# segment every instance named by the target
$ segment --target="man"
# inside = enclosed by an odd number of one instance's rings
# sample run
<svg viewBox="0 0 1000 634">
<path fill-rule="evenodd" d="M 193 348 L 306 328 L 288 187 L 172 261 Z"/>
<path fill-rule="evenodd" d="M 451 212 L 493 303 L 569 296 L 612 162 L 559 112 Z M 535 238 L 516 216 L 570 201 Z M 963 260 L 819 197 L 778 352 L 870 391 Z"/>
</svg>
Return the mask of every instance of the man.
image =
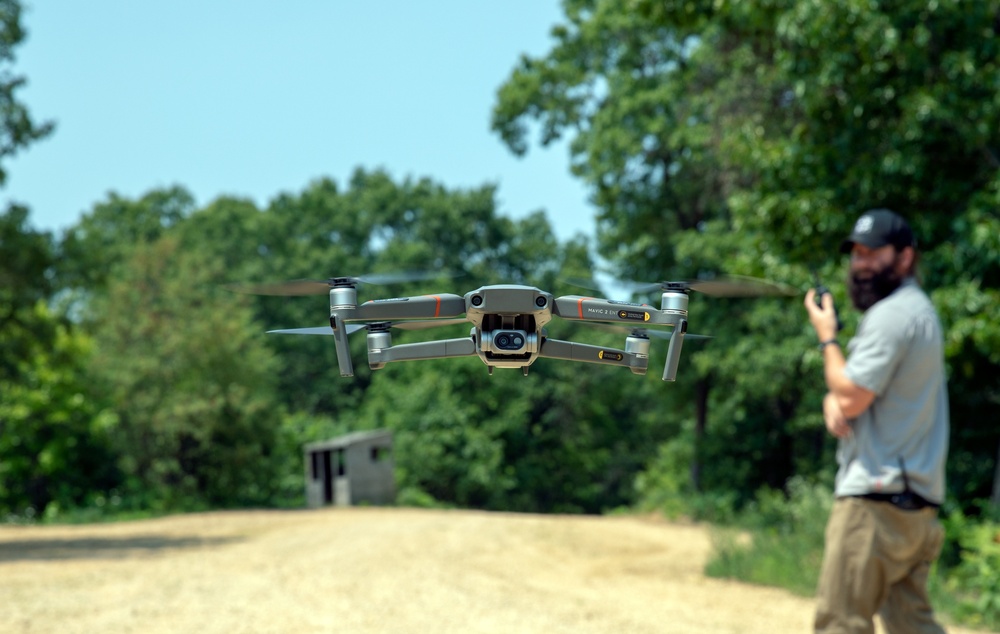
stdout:
<svg viewBox="0 0 1000 634">
<path fill-rule="evenodd" d="M 864 314 L 845 357 L 837 340 L 837 319 L 832 296 L 808 291 L 804 304 L 819 340 L 828 392 L 822 402 L 826 429 L 838 439 L 835 500 L 826 531 L 826 547 L 819 585 L 815 632 L 874 632 L 873 615 L 878 612 L 888 633 L 944 632 L 935 620 L 926 589 L 930 566 L 940 553 L 944 533 L 936 513 L 945 496 L 944 472 L 949 433 L 948 398 L 944 366 L 942 328 L 932 303 L 914 279 L 918 255 L 912 230 L 903 218 L 888 209 L 876 209 L 861 215 L 840 251 L 850 254 L 849 293 L 854 304 Z"/>
</svg>

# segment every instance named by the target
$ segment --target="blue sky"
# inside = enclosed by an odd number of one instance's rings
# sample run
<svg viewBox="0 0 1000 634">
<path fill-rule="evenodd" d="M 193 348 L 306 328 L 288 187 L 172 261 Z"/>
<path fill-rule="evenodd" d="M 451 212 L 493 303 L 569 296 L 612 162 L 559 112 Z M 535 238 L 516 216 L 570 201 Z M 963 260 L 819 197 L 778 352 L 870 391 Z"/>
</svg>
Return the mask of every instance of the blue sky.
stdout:
<svg viewBox="0 0 1000 634">
<path fill-rule="evenodd" d="M 563 19 L 558 0 L 384 2 L 223 0 L 154 2 L 25 0 L 24 22 L 29 37 L 16 51 L 15 71 L 29 80 L 19 94 L 36 120 L 55 120 L 56 133 L 6 162 L 8 181 L 2 197 L 28 204 L 35 227 L 56 231 L 72 224 L 111 192 L 134 198 L 154 188 L 177 184 L 186 187 L 202 206 L 221 194 L 249 197 L 262 207 L 280 192 L 301 192 L 314 178 L 331 177 L 343 185 L 355 167 L 384 168 L 396 179 L 427 176 L 453 189 L 497 183 L 500 213 L 515 217 L 544 208 L 560 240 L 578 233 L 593 235 L 594 213 L 583 184 L 570 175 L 566 144 L 544 149 L 536 146 L 523 158 L 514 157 L 488 127 L 497 88 L 509 75 L 521 54 L 544 55 L 551 47 L 550 28 Z"/>
</svg>

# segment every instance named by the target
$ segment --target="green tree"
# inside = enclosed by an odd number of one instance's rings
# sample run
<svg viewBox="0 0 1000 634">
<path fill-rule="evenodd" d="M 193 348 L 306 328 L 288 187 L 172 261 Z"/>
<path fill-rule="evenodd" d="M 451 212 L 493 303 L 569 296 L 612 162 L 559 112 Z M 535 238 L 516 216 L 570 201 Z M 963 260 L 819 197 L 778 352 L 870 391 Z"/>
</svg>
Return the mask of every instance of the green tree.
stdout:
<svg viewBox="0 0 1000 634">
<path fill-rule="evenodd" d="M 136 247 L 154 242 L 194 210 L 195 202 L 191 194 L 180 186 L 169 188 L 152 190 L 137 200 L 131 200 L 114 193 L 109 194 L 108 199 L 97 204 L 64 234 L 59 246 L 60 256 L 57 268 L 60 286 L 88 293 L 103 290 L 117 266 L 125 261 Z"/>
<path fill-rule="evenodd" d="M 104 432 L 109 418 L 99 396 L 88 384 L 85 367 L 91 344 L 85 335 L 74 330 L 66 318 L 48 307 L 47 301 L 55 290 L 51 274 L 54 258 L 52 235 L 28 227 L 28 209 L 13 204 L 0 214 L 0 514 L 43 514 L 51 504 L 66 508 L 87 504 L 92 493 L 108 490 L 117 482 Z"/>
<path fill-rule="evenodd" d="M 71 329 L 64 318 L 45 305 L 56 289 L 52 273 L 55 259 L 52 235 L 29 228 L 27 207 L 9 202 L 0 214 L 0 513 L 42 512 L 53 502 L 66 506 L 82 505 L 92 490 L 108 486 L 114 481 L 113 473 L 104 467 L 107 455 L 100 426 L 105 419 L 98 401 L 92 401 L 82 368 L 88 345 L 87 338 Z M 6 183 L 7 171 L 3 163 L 22 149 L 51 133 L 55 126 L 50 122 L 36 123 L 16 94 L 27 80 L 13 71 L 14 51 L 26 36 L 21 21 L 21 4 L 13 0 L 1 0 L 0 5 L 0 188 Z"/>
<path fill-rule="evenodd" d="M 766 2 L 612 2 L 567 0 L 567 23 L 554 28 L 555 47 L 542 59 L 525 58 L 499 90 L 493 126 L 514 152 L 525 152 L 532 121 L 540 123 L 542 144 L 570 134 L 574 170 L 591 185 L 602 208 L 598 234 L 603 252 L 626 278 L 658 279 L 724 271 L 769 277 L 805 286 L 813 268 L 844 298 L 841 268 L 832 254 L 860 210 L 876 206 L 892 206 L 912 217 L 925 254 L 924 275 L 948 325 L 953 419 L 986 421 L 996 409 L 996 326 L 987 316 L 997 313 L 996 194 L 998 133 L 997 2 L 947 3 Z M 717 336 L 710 346 L 688 358 L 694 373 L 687 406 L 695 410 L 694 452 L 696 472 L 714 487 L 737 487 L 746 497 L 760 484 L 779 484 L 793 473 L 815 471 L 828 448 L 818 417 L 820 358 L 813 352 L 799 312 L 769 303 L 692 302 L 692 327 Z M 1000 435 L 987 425 L 955 425 L 951 471 L 953 488 L 965 501 L 988 493 Z M 857 315 L 846 314 L 849 331 Z"/>
<path fill-rule="evenodd" d="M 18 0 L 0 0 L 0 188 L 6 183 L 7 170 L 2 167 L 4 159 L 11 157 L 30 144 L 50 134 L 55 126 L 52 122 L 36 123 L 31 117 L 26 107 L 17 97 L 16 92 L 25 85 L 27 79 L 14 73 L 12 66 L 15 59 L 15 48 L 27 37 L 21 21 L 22 6 Z"/>
<path fill-rule="evenodd" d="M 50 313 L 43 302 L 38 302 L 30 312 L 33 325 L 42 324 L 53 333 L 44 340 L 31 337 L 27 339 L 25 353 L 18 362 L 15 377 L 0 376 L 0 514 L 12 514 L 30 517 L 89 505 L 119 483 L 119 474 L 115 468 L 108 431 L 114 421 L 114 414 L 102 405 L 101 395 L 95 391 L 86 374 L 85 361 L 90 353 L 91 342 L 87 337 Z M 9 334 L 1 338 L 9 343 Z"/>
<path fill-rule="evenodd" d="M 107 292 L 90 305 L 90 320 L 96 324 L 97 353 L 91 366 L 92 377 L 107 388 L 118 419 L 111 431 L 131 506 L 188 509 L 202 505 L 229 507 L 272 502 L 277 484 L 275 449 L 282 411 L 274 400 L 273 385 L 276 366 L 245 299 L 220 289 L 226 272 L 209 253 L 183 251 L 175 237 L 166 236 L 153 243 L 137 246 L 108 283 Z"/>
<path fill-rule="evenodd" d="M 0 357 L 0 378 L 13 378 L 17 373 L 17 364 L 30 356 L 30 343 L 32 338 L 43 340 L 52 336 L 52 329 L 47 320 L 35 321 L 35 304 L 48 298 L 54 289 L 49 273 L 54 260 L 51 234 L 33 230 L 28 225 L 28 209 L 14 204 L 0 214 L 0 336 L 4 342 L 3 353 Z"/>
</svg>

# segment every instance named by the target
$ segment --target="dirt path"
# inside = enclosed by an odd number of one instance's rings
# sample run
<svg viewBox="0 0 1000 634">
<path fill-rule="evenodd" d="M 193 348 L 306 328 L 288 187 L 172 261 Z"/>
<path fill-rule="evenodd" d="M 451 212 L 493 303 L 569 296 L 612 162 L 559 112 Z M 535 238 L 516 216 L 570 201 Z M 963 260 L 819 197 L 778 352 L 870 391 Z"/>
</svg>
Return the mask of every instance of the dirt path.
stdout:
<svg viewBox="0 0 1000 634">
<path fill-rule="evenodd" d="M 0 527 L 0 633 L 213 632 L 474 633 L 708 633 L 775 634 L 808 632 L 813 602 L 778 590 L 704 578 L 701 571 L 711 545 L 706 528 L 631 517 L 573 517 L 371 508 L 312 511 L 207 513 L 109 525 L 69 527 Z"/>
</svg>

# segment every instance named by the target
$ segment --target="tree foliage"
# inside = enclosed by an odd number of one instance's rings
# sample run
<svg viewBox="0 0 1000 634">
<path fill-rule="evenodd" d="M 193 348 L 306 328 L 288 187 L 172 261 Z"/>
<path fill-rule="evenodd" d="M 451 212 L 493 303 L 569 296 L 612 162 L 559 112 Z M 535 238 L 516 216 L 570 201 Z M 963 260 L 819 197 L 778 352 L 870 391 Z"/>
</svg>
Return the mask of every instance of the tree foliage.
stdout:
<svg viewBox="0 0 1000 634">
<path fill-rule="evenodd" d="M 542 145 L 569 134 L 574 170 L 591 185 L 600 209 L 599 237 L 602 249 L 622 276 L 643 279 L 681 278 L 723 271 L 768 277 L 806 287 L 813 269 L 844 298 L 835 248 L 861 210 L 881 206 L 892 207 L 911 217 L 923 252 L 923 278 L 947 324 L 953 419 L 952 490 L 965 501 L 989 494 L 1000 434 L 984 421 L 994 419 L 998 408 L 996 340 L 1000 330 L 991 316 L 1000 314 L 997 193 L 1000 110 L 997 1 L 929 2 L 906 0 L 888 3 L 781 1 L 759 3 L 566 1 L 566 22 L 553 29 L 554 47 L 543 58 L 524 57 L 498 93 L 492 127 L 515 153 L 527 151 L 532 124 L 537 121 Z M 817 415 L 821 362 L 796 310 L 765 303 L 736 307 L 733 302 L 706 302 L 690 323 L 718 337 L 691 359 L 696 375 L 690 399 L 697 409 L 695 461 L 709 468 L 704 484 L 721 489 L 740 481 L 745 493 L 762 484 L 779 484 L 793 473 L 814 471 L 824 443 Z"/>
<path fill-rule="evenodd" d="M 85 336 L 72 332 L 63 316 L 48 309 L 45 303 L 57 289 L 51 272 L 55 259 L 53 239 L 49 233 L 33 230 L 28 224 L 29 209 L 22 205 L 8 202 L 0 215 L 0 515 L 40 511 L 52 503 L 70 506 L 82 504 L 93 490 L 107 486 L 114 475 L 102 465 L 105 454 L 101 424 L 104 419 L 100 395 L 89 390 L 82 365 L 89 343 Z M 51 131 L 52 123 L 36 124 L 15 94 L 26 81 L 13 73 L 14 49 L 24 38 L 20 3 L 10 0 L 0 2 L 0 163 Z M 0 187 L 6 180 L 6 169 L 0 164 Z"/>
<path fill-rule="evenodd" d="M 44 324 L 52 333 L 44 340 L 29 338 L 13 376 L 0 377 L 0 472 L 0 512 L 31 515 L 46 510 L 76 508 L 92 503 L 95 496 L 114 487 L 119 482 L 108 432 L 115 418 L 102 393 L 95 389 L 88 379 L 84 362 L 90 352 L 91 342 L 84 334 L 73 330 L 50 313 L 43 302 L 38 302 L 30 313 L 33 325 Z"/>
<path fill-rule="evenodd" d="M 18 0 L 0 0 L 0 186 L 5 185 L 7 172 L 3 165 L 3 161 L 34 142 L 50 134 L 54 128 L 54 123 L 48 122 L 36 123 L 31 117 L 26 106 L 18 99 L 16 92 L 26 84 L 26 79 L 14 73 L 12 66 L 15 59 L 15 48 L 27 37 L 21 20 L 22 6 Z"/>
<path fill-rule="evenodd" d="M 201 503 L 224 507 L 271 503 L 276 480 L 272 449 L 277 441 L 280 410 L 272 394 L 276 362 L 264 344 L 247 302 L 219 288 L 225 272 L 207 252 L 184 252 L 172 236 L 136 248 L 131 257 L 118 267 L 105 295 L 93 303 L 92 312 L 97 350 L 90 364 L 91 376 L 108 390 L 117 415 L 112 435 L 127 490 L 148 505 L 172 508 Z"/>
</svg>

